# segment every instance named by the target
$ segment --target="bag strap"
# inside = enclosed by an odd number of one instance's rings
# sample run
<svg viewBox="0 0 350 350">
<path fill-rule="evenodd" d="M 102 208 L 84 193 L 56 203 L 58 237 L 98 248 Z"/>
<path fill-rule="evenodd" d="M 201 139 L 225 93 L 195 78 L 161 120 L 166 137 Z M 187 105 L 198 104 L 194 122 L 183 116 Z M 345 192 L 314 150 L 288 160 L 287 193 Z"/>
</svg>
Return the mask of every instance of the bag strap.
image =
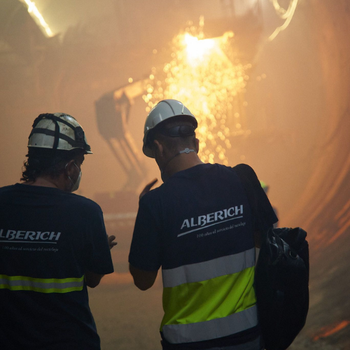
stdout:
<svg viewBox="0 0 350 350">
<path fill-rule="evenodd" d="M 270 202 L 266 194 L 262 188 L 260 183 L 253 169 L 249 166 L 245 164 L 239 164 L 233 168 L 238 176 L 248 200 L 249 204 L 251 208 L 254 220 L 253 224 L 254 228 L 260 231 L 263 235 L 268 233 L 266 231 L 270 229 L 274 225 L 268 223 L 268 219 L 272 220 L 270 208 L 273 210 Z"/>
</svg>

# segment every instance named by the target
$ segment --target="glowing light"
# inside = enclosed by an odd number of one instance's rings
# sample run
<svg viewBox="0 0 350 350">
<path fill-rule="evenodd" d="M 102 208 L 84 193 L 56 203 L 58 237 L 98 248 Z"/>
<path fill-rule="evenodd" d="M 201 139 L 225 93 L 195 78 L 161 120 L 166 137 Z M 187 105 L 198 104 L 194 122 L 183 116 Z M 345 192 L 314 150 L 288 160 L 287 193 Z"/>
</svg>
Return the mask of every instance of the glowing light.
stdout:
<svg viewBox="0 0 350 350">
<path fill-rule="evenodd" d="M 269 36 L 268 40 L 271 41 L 282 31 L 286 29 L 289 25 L 294 15 L 298 2 L 298 0 L 290 0 L 289 6 L 287 10 L 281 7 L 279 4 L 278 0 L 270 0 L 272 3 L 274 7 L 276 12 L 279 16 L 281 18 L 285 20 L 284 24 L 281 26 L 275 29 L 275 31 Z"/>
<path fill-rule="evenodd" d="M 128 80 L 129 83 L 133 83 L 133 78 L 130 77 Z"/>
<path fill-rule="evenodd" d="M 249 77 L 246 71 L 252 66 L 241 64 L 233 50 L 233 33 L 229 32 L 220 37 L 208 39 L 203 38 L 203 34 L 200 30 L 196 36 L 194 26 L 190 26 L 186 32 L 175 37 L 173 41 L 173 46 L 169 61 L 163 66 L 162 70 L 152 68 L 153 79 L 149 82 L 153 87 L 152 91 L 145 86 L 147 94 L 143 98 L 147 104 L 147 112 L 161 99 L 172 98 L 182 101 L 198 119 L 199 127 L 196 132 L 198 138 L 200 142 L 200 156 L 203 161 L 212 163 L 216 161 L 228 165 L 227 149 L 231 149 L 230 137 L 244 134 L 242 119 L 244 115 L 243 111 L 237 112 L 237 106 L 242 104 L 246 84 Z"/>
<path fill-rule="evenodd" d="M 35 5 L 35 3 L 30 0 L 21 0 L 22 2 L 26 4 L 28 8 L 28 12 L 39 26 L 42 30 L 46 36 L 51 37 L 54 35 L 49 26 L 44 19 L 42 15 Z"/>
<path fill-rule="evenodd" d="M 200 40 L 196 37 L 191 36 L 190 34 L 186 33 L 184 39 L 186 47 L 188 58 L 191 63 L 195 63 L 198 59 L 202 58 L 206 54 L 210 54 L 210 50 L 215 46 L 215 43 L 213 39 L 206 39 Z"/>
<path fill-rule="evenodd" d="M 350 325 L 350 321 L 348 320 L 344 320 L 337 324 L 332 327 L 333 326 L 327 327 L 325 327 L 321 329 L 321 334 L 319 334 L 314 337 L 315 342 L 316 341 L 321 338 L 325 338 L 338 332 Z"/>
</svg>

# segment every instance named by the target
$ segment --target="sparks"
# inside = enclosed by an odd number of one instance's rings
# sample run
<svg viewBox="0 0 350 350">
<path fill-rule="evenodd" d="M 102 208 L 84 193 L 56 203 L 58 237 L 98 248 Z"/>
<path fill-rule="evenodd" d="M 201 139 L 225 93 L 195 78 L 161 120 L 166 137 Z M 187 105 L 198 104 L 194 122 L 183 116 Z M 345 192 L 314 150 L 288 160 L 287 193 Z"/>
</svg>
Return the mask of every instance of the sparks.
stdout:
<svg viewBox="0 0 350 350">
<path fill-rule="evenodd" d="M 232 32 L 225 33 L 222 37 L 204 39 L 201 34 L 196 36 L 188 32 L 176 36 L 173 41 L 172 60 L 164 65 L 162 71 L 152 68 L 152 74 L 155 78 L 147 84 L 143 98 L 147 104 L 147 113 L 159 100 L 169 98 L 177 99 L 185 104 L 198 119 L 199 125 L 197 132 L 201 151 L 200 156 L 203 161 L 212 163 L 219 162 L 228 165 L 227 151 L 232 146 L 229 138 L 243 132 L 244 113 L 242 109 L 242 99 L 247 81 L 249 77 L 246 72 L 252 65 L 242 65 L 237 59 L 233 60 L 228 57 L 231 47 Z"/>
</svg>

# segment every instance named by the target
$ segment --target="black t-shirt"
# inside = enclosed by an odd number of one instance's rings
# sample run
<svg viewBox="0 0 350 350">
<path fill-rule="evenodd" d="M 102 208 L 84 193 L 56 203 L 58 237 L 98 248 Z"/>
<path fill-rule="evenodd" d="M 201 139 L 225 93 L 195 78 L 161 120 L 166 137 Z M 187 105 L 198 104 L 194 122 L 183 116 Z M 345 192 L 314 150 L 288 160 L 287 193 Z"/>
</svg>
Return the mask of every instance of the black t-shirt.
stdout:
<svg viewBox="0 0 350 350">
<path fill-rule="evenodd" d="M 269 200 L 265 192 L 262 188 L 260 182 L 257 177 L 253 169 L 249 166 L 245 164 L 239 164 L 233 168 L 240 180 L 243 186 L 245 192 L 247 196 L 250 207 L 252 211 L 253 222 L 253 226 L 254 230 L 261 231 L 266 230 L 278 221 L 276 214 L 276 212 L 271 205 Z"/>
<path fill-rule="evenodd" d="M 100 349 L 100 342 L 89 306 L 87 289 L 84 279 L 84 274 L 89 271 L 99 274 L 106 274 L 114 272 L 101 210 L 95 202 L 83 197 L 53 188 L 17 184 L 0 188 L 0 302 L 1 306 L 0 319 L 0 339 L 1 349 L 44 349 L 48 350 L 69 349 Z"/>
<path fill-rule="evenodd" d="M 229 254 L 245 250 L 249 247 L 254 246 L 253 237 L 244 239 L 244 233 L 266 229 L 278 220 L 264 191 L 254 171 L 250 166 L 243 164 L 238 165 L 232 168 L 216 164 L 202 164 L 175 174 L 164 184 L 142 197 L 140 201 L 129 259 L 130 264 L 142 270 L 155 271 L 161 267 L 170 268 L 200 261 L 205 261 L 225 254 L 224 250 L 229 248 Z M 235 223 L 234 233 L 238 238 L 233 251 L 232 234 L 227 235 L 228 242 L 225 249 L 225 242 L 217 239 L 217 235 L 211 234 L 213 228 L 221 232 Z M 185 245 L 190 254 L 186 254 L 183 249 Z M 204 241 L 199 239 L 200 235 L 206 237 Z M 242 213 L 241 206 L 245 208 L 243 218 Z M 233 228 L 227 231 L 232 232 Z M 241 222 L 242 226 L 237 225 Z"/>
</svg>

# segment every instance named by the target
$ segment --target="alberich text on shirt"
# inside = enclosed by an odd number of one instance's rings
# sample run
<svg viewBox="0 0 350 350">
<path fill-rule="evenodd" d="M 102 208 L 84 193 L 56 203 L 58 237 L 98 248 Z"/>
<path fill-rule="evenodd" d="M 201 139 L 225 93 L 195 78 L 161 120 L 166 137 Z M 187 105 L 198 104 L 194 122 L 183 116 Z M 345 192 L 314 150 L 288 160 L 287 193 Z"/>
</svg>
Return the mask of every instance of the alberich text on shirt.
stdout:
<svg viewBox="0 0 350 350">
<path fill-rule="evenodd" d="M 1 229 L 0 230 L 0 242 L 9 241 L 24 241 L 28 242 L 35 241 L 58 241 L 60 237 L 61 233 L 62 232 L 38 231 L 13 230 L 9 229 L 7 230 Z"/>
<path fill-rule="evenodd" d="M 183 222 L 180 230 L 193 228 L 196 227 L 201 227 L 210 226 L 234 219 L 243 218 L 243 205 L 238 205 L 240 206 L 235 206 L 225 209 L 199 216 L 186 219 Z M 185 233 L 179 234 L 181 235 Z"/>
</svg>

